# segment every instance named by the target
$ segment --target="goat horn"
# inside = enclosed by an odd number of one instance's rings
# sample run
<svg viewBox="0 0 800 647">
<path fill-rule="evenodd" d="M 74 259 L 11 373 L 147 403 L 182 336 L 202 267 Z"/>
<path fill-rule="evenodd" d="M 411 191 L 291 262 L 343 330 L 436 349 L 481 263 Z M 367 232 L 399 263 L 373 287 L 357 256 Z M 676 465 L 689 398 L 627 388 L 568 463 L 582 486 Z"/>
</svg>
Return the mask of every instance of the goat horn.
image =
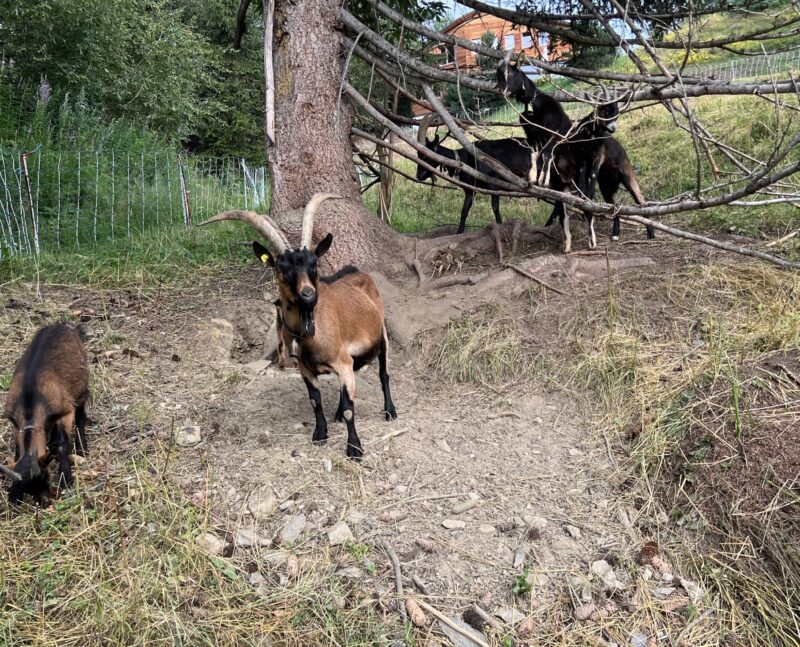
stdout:
<svg viewBox="0 0 800 647">
<path fill-rule="evenodd" d="M 312 241 L 313 227 L 315 214 L 321 203 L 328 199 L 333 199 L 341 197 L 335 194 L 319 193 L 315 193 L 306 205 L 303 217 L 301 233 L 301 240 L 299 249 L 306 248 L 310 248 Z"/>
<path fill-rule="evenodd" d="M 272 219 L 265 215 L 258 214 L 252 211 L 233 210 L 220 213 L 200 223 L 200 226 L 225 220 L 238 220 L 248 224 L 264 236 L 278 255 L 290 248 L 288 241 L 283 233 L 277 226 Z"/>
<path fill-rule="evenodd" d="M 432 112 L 425 115 L 422 119 L 418 128 L 417 138 L 420 145 L 425 145 L 427 136 L 427 131 L 431 124 L 435 116 L 436 115 Z"/>
</svg>

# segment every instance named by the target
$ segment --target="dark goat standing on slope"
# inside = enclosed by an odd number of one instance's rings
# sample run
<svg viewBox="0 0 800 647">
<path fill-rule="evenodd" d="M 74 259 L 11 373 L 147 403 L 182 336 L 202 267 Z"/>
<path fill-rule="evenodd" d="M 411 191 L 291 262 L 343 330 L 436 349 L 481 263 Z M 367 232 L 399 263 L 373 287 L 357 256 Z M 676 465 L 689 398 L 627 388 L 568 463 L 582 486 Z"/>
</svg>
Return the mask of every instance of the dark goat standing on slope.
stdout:
<svg viewBox="0 0 800 647">
<path fill-rule="evenodd" d="M 613 196 L 622 182 L 638 204 L 645 203 L 629 160 L 621 144 L 610 138 L 610 133 L 615 131 L 615 121 L 619 113 L 617 103 L 607 103 L 598 107 L 574 127 L 558 102 L 536 88 L 535 84 L 507 58 L 498 65 L 497 73 L 499 84 L 505 96 L 512 96 L 525 105 L 526 109 L 520 119 L 531 147 L 540 150 L 535 181 L 556 190 L 577 189 L 578 193 L 593 199 L 596 181 L 601 184 L 601 191 L 607 201 L 613 203 Z M 565 252 L 571 247 L 568 217 L 562 203 L 556 203 L 547 225 L 559 218 L 565 238 Z M 592 214 L 585 214 L 592 248 L 596 246 Z M 612 228 L 612 240 L 619 237 L 619 218 L 615 216 Z M 550 175 L 551 164 L 555 165 L 558 175 L 557 179 Z M 648 226 L 648 238 L 655 237 L 652 228 Z"/>
<path fill-rule="evenodd" d="M 55 324 L 39 330 L 16 366 L 8 392 L 5 415 L 15 427 L 15 459 L 12 468 L 23 478 L 11 486 L 8 499 L 13 503 L 20 503 L 25 493 L 33 494 L 41 505 L 48 505 L 51 494 L 46 464 L 54 454 L 59 458 L 59 487 L 72 484 L 73 478 L 69 457 L 73 444 L 73 425 L 77 423 L 78 431 L 77 453 L 83 456 L 87 449 L 85 428 L 87 420 L 85 406 L 89 396 L 87 355 L 79 332 L 71 326 Z"/>
<path fill-rule="evenodd" d="M 496 140 L 483 140 L 475 142 L 476 148 L 504 165 L 512 172 L 521 177 L 527 177 L 531 166 L 531 149 L 525 138 L 507 138 Z M 420 143 L 425 145 L 431 151 L 454 160 L 458 159 L 463 163 L 488 176 L 495 178 L 499 177 L 494 170 L 482 162 L 475 160 L 471 154 L 462 148 L 450 149 L 442 145 L 438 133 L 433 140 L 427 140 L 426 134 L 430 120 L 426 116 L 419 126 L 418 137 Z M 488 189 L 497 187 L 446 165 L 444 168 L 448 174 L 475 188 Z M 458 233 L 463 233 L 468 215 L 473 203 L 475 192 L 462 187 L 465 195 L 460 217 Z M 499 205 L 501 196 L 492 194 L 491 205 L 497 223 L 502 223 Z M 416 171 L 416 180 L 423 181 L 433 176 L 432 172 L 418 164 Z M 438 167 L 443 165 L 432 160 L 425 159 L 431 166 Z M 424 153 L 419 156 L 424 159 Z"/>
<path fill-rule="evenodd" d="M 613 137 L 606 138 L 600 153 L 600 166 L 597 181 L 601 193 L 605 201 L 614 205 L 614 195 L 622 184 L 637 204 L 644 204 L 645 200 L 637 181 L 632 165 L 623 146 Z M 620 235 L 620 217 L 614 216 L 611 235 L 612 240 L 618 240 Z M 558 216 L 558 206 L 555 206 L 546 224 L 549 226 L 553 224 Z M 654 227 L 647 225 L 647 236 L 650 240 L 655 237 Z"/>
<path fill-rule="evenodd" d="M 317 260 L 330 248 L 333 238 L 330 233 L 310 252 L 313 224 L 315 212 L 323 201 L 338 196 L 316 193 L 306 205 L 299 249 L 292 250 L 285 236 L 270 218 L 251 211 L 230 211 L 219 214 L 201 224 L 225 220 L 238 220 L 248 223 L 268 240 L 274 251 L 270 251 L 257 242 L 253 243 L 254 253 L 275 268 L 279 288 L 280 314 L 279 325 L 283 343 L 291 348 L 293 340 L 297 345 L 298 367 L 308 390 L 316 421 L 312 441 L 321 443 L 327 440 L 328 430 L 322 407 L 318 376 L 325 373 L 334 373 L 339 377 L 341 393 L 335 420 L 345 420 L 348 432 L 346 456 L 358 459 L 364 454 L 355 427 L 354 414 L 355 382 L 354 372 L 377 356 L 379 361 L 379 372 L 384 398 L 384 410 L 387 421 L 398 417 L 390 393 L 387 366 L 388 339 L 384 321 L 384 306 L 374 281 L 369 275 L 351 266 L 344 267 L 332 276 L 318 277 Z"/>
<path fill-rule="evenodd" d="M 526 136 L 532 150 L 531 172 L 528 178 L 529 183 L 548 186 L 549 182 L 546 176 L 551 167 L 553 147 L 566 137 L 572 127 L 572 122 L 559 102 L 548 94 L 539 91 L 531 80 L 519 70 L 515 62 L 509 60 L 510 52 L 498 66 L 497 75 L 500 88 L 505 97 L 512 96 L 525 106 L 524 113 L 529 126 L 526 130 Z"/>
<path fill-rule="evenodd" d="M 571 190 L 592 200 L 602 159 L 601 151 L 605 141 L 616 129 L 616 119 L 619 114 L 617 102 L 599 105 L 592 112 L 577 123 L 567 139 L 554 145 L 552 150 L 555 173 L 545 172 L 550 188 L 561 191 Z M 568 254 L 571 250 L 571 236 L 569 224 L 569 213 L 564 207 L 563 203 L 557 202 L 553 211 L 559 219 L 564 237 L 564 252 Z M 584 215 L 588 229 L 590 250 L 596 248 L 596 238 L 594 230 L 594 215 L 587 211 Z M 520 118 L 529 141 L 537 137 L 536 127 L 528 121 L 530 113 L 525 112 Z M 546 164 L 546 160 L 542 158 L 541 163 Z"/>
</svg>

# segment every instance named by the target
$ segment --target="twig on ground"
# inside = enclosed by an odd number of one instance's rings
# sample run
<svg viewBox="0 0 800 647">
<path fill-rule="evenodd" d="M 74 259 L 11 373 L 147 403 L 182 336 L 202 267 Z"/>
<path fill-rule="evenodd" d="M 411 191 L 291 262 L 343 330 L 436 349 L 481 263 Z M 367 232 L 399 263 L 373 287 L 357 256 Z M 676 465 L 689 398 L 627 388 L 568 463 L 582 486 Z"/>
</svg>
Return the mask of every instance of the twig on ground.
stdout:
<svg viewBox="0 0 800 647">
<path fill-rule="evenodd" d="M 22 476 L 17 472 L 2 464 L 0 464 L 0 473 L 1 473 L 15 481 L 22 481 Z"/>
<path fill-rule="evenodd" d="M 420 599 L 415 601 L 425 610 L 435 617 L 441 622 L 460 634 L 471 640 L 481 647 L 489 647 L 488 643 L 475 636 L 474 634 L 466 632 L 465 630 L 454 623 L 446 616 L 423 600 Z"/>
<path fill-rule="evenodd" d="M 540 284 L 546 288 L 564 296 L 570 296 L 564 292 L 559 289 L 552 286 L 541 279 L 521 268 L 511 263 L 506 263 L 505 267 L 509 268 L 530 279 Z"/>
<path fill-rule="evenodd" d="M 412 575 L 412 581 L 413 585 L 424 595 L 430 595 L 430 594 L 427 588 L 417 575 Z"/>
<path fill-rule="evenodd" d="M 381 543 L 391 562 L 394 570 L 395 582 L 399 610 L 404 624 L 408 621 L 408 615 L 405 606 L 401 601 L 404 595 L 400 563 L 396 553 L 390 544 L 384 539 Z"/>
<path fill-rule="evenodd" d="M 770 248 L 780 245 L 785 242 L 791 239 L 800 234 L 800 228 L 786 235 L 781 238 L 771 242 L 765 245 L 765 247 Z"/>
</svg>

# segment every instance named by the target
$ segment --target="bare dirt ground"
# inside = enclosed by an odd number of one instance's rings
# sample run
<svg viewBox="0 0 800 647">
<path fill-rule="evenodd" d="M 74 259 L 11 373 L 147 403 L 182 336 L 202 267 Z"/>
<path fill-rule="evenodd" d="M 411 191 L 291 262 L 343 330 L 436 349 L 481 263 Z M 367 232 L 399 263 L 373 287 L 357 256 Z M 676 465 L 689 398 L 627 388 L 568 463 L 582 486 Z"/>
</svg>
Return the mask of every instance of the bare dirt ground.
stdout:
<svg viewBox="0 0 800 647">
<path fill-rule="evenodd" d="M 312 446 L 313 413 L 297 370 L 280 371 L 263 360 L 264 339 L 275 314 L 265 297 L 274 293 L 269 275 L 259 269 L 164 293 L 98 292 L 52 286 L 45 288 L 41 304 L 30 299 L 30 286 L 17 285 L 0 304 L 6 333 L 0 341 L 1 366 L 9 368 L 36 326 L 59 317 L 82 321 L 90 333 L 93 380 L 90 439 L 94 456 L 106 456 L 113 469 L 124 470 L 125 459 L 135 451 L 168 450 L 188 502 L 211 509 L 213 531 L 257 576 L 253 585 L 284 586 L 287 567 L 350 578 L 380 600 L 389 599 L 396 584 L 381 542 L 390 544 L 399 556 L 407 589 L 413 576 L 442 611 L 453 613 L 474 602 L 513 621 L 536 613 L 542 623 L 552 609 L 604 600 L 608 587 L 591 565 L 605 559 L 624 590 L 634 575 L 634 560 L 650 529 L 665 521 L 656 513 L 633 526 L 618 502 L 617 443 L 606 434 L 599 408 L 589 394 L 547 380 L 546 366 L 571 352 L 564 338 L 575 333 L 575 321 L 604 315 L 608 279 L 603 256 L 574 257 L 586 265 L 571 273 L 562 259 L 531 249 L 547 280 L 576 296 L 558 296 L 509 271 L 492 275 L 483 287 L 453 287 L 441 293 L 415 294 L 412 282 L 401 286 L 381 284 L 390 317 L 400 322 L 405 349 L 393 342 L 389 373 L 399 420 L 384 422 L 376 365 L 363 368 L 358 377 L 355 421 L 367 454 L 361 466 L 345 459 L 345 426 L 332 420 L 339 391 L 335 380 L 323 380 L 323 399 L 331 438 L 325 447 Z M 486 301 L 499 301 L 518 318 L 524 350 L 546 358 L 541 375 L 494 388 L 446 381 L 428 366 L 426 341 L 436 338 L 449 317 L 471 311 Z M 615 289 L 650 289 L 695 252 L 678 242 L 661 240 L 651 245 L 617 245 L 611 258 L 643 258 L 656 260 L 612 275 Z M 342 522 L 349 528 L 342 545 L 327 532 Z M 492 266 L 491 256 L 469 260 L 477 270 Z M 514 584 L 532 589 L 530 595 L 514 596 Z M 290 553 L 300 561 L 286 566 Z M 523 616 L 509 616 L 516 606 Z"/>
</svg>

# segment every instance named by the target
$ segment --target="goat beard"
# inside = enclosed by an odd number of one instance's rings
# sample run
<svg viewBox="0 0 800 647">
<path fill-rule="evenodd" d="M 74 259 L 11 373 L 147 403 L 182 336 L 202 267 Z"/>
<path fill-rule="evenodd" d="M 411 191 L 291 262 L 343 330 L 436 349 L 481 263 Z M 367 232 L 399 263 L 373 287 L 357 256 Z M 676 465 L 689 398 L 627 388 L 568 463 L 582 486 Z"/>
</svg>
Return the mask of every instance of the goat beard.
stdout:
<svg viewBox="0 0 800 647">
<path fill-rule="evenodd" d="M 300 314 L 301 320 L 301 325 L 300 338 L 313 337 L 315 333 L 314 310 L 302 310 Z"/>
</svg>

